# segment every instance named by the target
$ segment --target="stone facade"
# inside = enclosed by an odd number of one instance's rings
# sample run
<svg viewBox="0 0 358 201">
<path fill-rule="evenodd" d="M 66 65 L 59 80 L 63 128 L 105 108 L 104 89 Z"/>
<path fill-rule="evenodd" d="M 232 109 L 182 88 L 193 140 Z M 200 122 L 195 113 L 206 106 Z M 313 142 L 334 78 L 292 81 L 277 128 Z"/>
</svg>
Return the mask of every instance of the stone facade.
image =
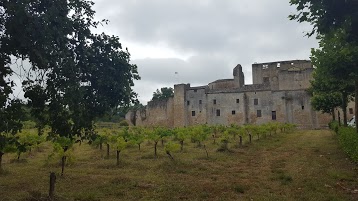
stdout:
<svg viewBox="0 0 358 201">
<path fill-rule="evenodd" d="M 137 119 L 136 124 L 144 126 L 159 125 L 170 127 L 179 127 L 202 124 L 207 124 L 211 125 L 218 124 L 228 125 L 233 124 L 262 124 L 272 121 L 292 123 L 296 124 L 300 127 L 309 128 L 317 128 L 326 127 L 331 118 L 329 115 L 314 111 L 310 104 L 310 97 L 306 90 L 310 85 L 310 81 L 312 78 L 312 73 L 314 69 L 310 61 L 304 60 L 294 60 L 265 63 L 256 63 L 252 65 L 253 79 L 253 84 L 249 85 L 244 85 L 244 76 L 241 65 L 237 65 L 233 70 L 233 79 L 227 79 L 217 80 L 204 86 L 192 87 L 188 84 L 178 84 L 174 86 L 174 97 L 164 101 L 149 101 L 145 110 L 139 111 L 135 114 L 132 112 L 127 113 L 127 119 L 136 114 Z"/>
</svg>

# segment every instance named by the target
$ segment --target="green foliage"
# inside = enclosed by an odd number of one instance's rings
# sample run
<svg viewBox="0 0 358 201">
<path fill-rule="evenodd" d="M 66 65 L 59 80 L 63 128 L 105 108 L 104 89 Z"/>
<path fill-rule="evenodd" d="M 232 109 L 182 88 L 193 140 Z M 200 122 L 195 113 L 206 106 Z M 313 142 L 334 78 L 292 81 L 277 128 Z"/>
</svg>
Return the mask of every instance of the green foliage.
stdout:
<svg viewBox="0 0 358 201">
<path fill-rule="evenodd" d="M 311 59 L 313 64 L 316 68 L 314 76 L 315 80 L 312 84 L 313 92 L 321 92 L 318 94 L 313 93 L 313 95 L 322 95 L 327 97 L 332 92 L 337 93 L 341 93 L 342 99 L 342 107 L 344 114 L 344 123 L 346 126 L 347 120 L 346 109 L 346 105 L 349 95 L 354 92 L 356 97 L 358 97 L 358 70 L 357 66 L 358 60 L 358 1 L 354 0 L 347 0 L 343 1 L 331 0 L 320 1 L 312 0 L 290 0 L 291 5 L 295 5 L 299 14 L 290 15 L 290 20 L 296 20 L 299 22 L 310 22 L 314 27 L 312 32 L 308 34 L 310 36 L 317 32 L 319 41 L 320 49 L 312 49 L 311 54 Z M 336 101 L 328 101 L 323 105 L 315 105 L 321 110 L 332 112 L 332 106 L 335 106 Z M 356 122 L 356 128 L 358 134 L 358 122 Z M 317 97 L 317 99 L 322 99 L 322 97 Z M 330 96 L 330 99 L 335 98 Z"/>
<path fill-rule="evenodd" d="M 34 117 L 40 134 L 45 125 L 50 125 L 54 134 L 72 138 L 76 135 L 81 135 L 84 128 L 86 134 L 93 130 L 93 124 L 95 119 L 104 115 L 113 108 L 128 105 L 136 100 L 136 94 L 132 89 L 135 80 L 140 79 L 136 65 L 130 64 L 130 55 L 126 47 L 125 51 L 117 36 L 92 33 L 97 26 L 109 22 L 105 20 L 99 21 L 94 20 L 95 11 L 91 8 L 94 3 L 90 0 L 51 1 L 45 0 L 25 0 L 20 2 L 11 0 L 9 1 L 0 1 L 0 45 L 0 88 L 5 90 L 0 90 L 0 121 L 5 123 L 7 132 L 11 130 L 15 133 L 21 126 L 17 107 L 19 100 L 9 98 L 15 85 L 13 80 L 7 78 L 15 71 L 11 65 L 11 58 L 27 60 L 31 66 L 21 79 L 23 83 L 24 96 L 29 99 L 28 104 L 31 108 L 31 113 Z M 0 124 L 0 133 L 4 130 Z"/>
<path fill-rule="evenodd" d="M 334 112 L 334 108 L 338 107 L 342 105 L 342 101 L 341 96 L 339 93 L 335 92 L 331 93 L 315 93 L 311 99 L 311 104 L 314 110 L 319 111 L 323 111 L 321 112 L 331 114 Z"/>
<path fill-rule="evenodd" d="M 153 94 L 153 96 L 152 101 L 157 100 L 165 100 L 171 97 L 174 97 L 174 92 L 173 88 L 169 87 L 170 88 L 166 87 L 164 87 L 162 88 L 159 90 L 158 88 Z"/>
<path fill-rule="evenodd" d="M 290 5 L 295 5 L 298 12 L 298 14 L 293 14 L 288 17 L 292 20 L 296 20 L 301 23 L 302 22 L 307 22 L 313 25 L 313 30 L 308 35 L 312 35 L 316 32 L 319 34 L 325 34 L 329 32 L 334 29 L 344 27 L 351 32 L 350 40 L 357 41 L 358 39 L 358 2 L 355 0 L 347 0 L 343 1 L 331 0 L 318 1 L 314 0 L 290 0 Z"/>
<path fill-rule="evenodd" d="M 171 141 L 165 144 L 167 145 L 164 146 L 164 150 L 170 152 L 175 152 L 179 150 L 180 149 L 180 145 Z"/>
<path fill-rule="evenodd" d="M 339 122 L 337 121 L 331 121 L 328 125 L 331 130 L 335 131 L 336 134 L 338 134 L 339 124 Z"/>
<path fill-rule="evenodd" d="M 145 137 L 145 133 L 144 128 L 140 127 L 132 127 L 130 131 L 130 137 L 129 139 L 131 143 L 139 145 L 138 146 L 138 147 L 140 151 L 140 146 L 142 142 L 144 142 L 146 135 Z"/>
<path fill-rule="evenodd" d="M 0 133 L 0 154 L 11 153 L 16 152 L 16 138 L 8 134 L 4 134 Z"/>
<path fill-rule="evenodd" d="M 121 151 L 125 149 L 126 148 L 128 144 L 126 140 L 121 136 L 117 136 L 116 139 L 115 144 L 114 144 L 117 151 Z"/>
<path fill-rule="evenodd" d="M 197 126 L 192 128 L 191 131 L 191 137 L 193 141 L 198 143 L 198 146 L 201 146 L 201 143 L 207 139 L 209 134 L 210 130 L 206 125 L 201 125 L 203 126 Z"/>
<path fill-rule="evenodd" d="M 119 124 L 119 126 L 124 126 L 128 127 L 129 125 L 127 121 L 126 120 L 122 120 Z"/>
<path fill-rule="evenodd" d="M 338 136 L 339 142 L 343 149 L 352 160 L 356 163 L 358 163 L 358 136 L 354 128 L 350 127 L 340 127 L 338 130 Z"/>
</svg>

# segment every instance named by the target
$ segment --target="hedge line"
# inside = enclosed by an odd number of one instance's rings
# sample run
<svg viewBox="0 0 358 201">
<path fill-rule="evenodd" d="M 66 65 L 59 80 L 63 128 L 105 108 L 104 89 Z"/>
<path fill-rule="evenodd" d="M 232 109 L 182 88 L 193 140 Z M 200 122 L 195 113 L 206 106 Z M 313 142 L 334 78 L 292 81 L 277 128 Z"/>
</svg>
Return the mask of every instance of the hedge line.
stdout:
<svg viewBox="0 0 358 201">
<path fill-rule="evenodd" d="M 352 127 L 339 127 L 338 122 L 334 121 L 329 124 L 330 129 L 332 129 L 338 135 L 338 139 L 340 144 L 343 149 L 348 155 L 355 163 L 358 163 L 358 134 L 356 133 L 356 129 Z"/>
</svg>

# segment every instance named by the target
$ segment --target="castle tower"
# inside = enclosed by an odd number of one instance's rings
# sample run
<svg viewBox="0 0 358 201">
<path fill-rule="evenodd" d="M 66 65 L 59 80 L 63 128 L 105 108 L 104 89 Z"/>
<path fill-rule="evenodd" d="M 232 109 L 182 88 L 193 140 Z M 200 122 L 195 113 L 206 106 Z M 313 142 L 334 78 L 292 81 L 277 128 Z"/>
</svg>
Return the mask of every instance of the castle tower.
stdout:
<svg viewBox="0 0 358 201">
<path fill-rule="evenodd" d="M 235 83 L 235 86 L 238 88 L 240 88 L 245 85 L 244 78 L 245 80 L 244 75 L 242 71 L 242 67 L 239 63 L 233 70 L 233 74 Z"/>
<path fill-rule="evenodd" d="M 178 85 L 174 85 L 174 127 L 182 127 L 187 126 L 187 112 L 186 95 L 186 91 L 189 87 L 190 89 L 190 84 L 176 84 Z"/>
</svg>

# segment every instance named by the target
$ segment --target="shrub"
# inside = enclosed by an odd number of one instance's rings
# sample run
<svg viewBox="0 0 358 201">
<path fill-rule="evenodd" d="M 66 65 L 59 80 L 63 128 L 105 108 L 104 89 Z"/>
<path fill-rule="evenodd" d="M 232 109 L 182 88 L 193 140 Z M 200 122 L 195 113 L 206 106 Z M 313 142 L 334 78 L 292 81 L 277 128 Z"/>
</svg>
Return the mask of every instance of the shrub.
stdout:
<svg viewBox="0 0 358 201">
<path fill-rule="evenodd" d="M 331 121 L 328 125 L 331 130 L 332 128 L 332 130 L 336 132 L 334 133 L 338 133 L 339 124 L 338 121 Z"/>
<path fill-rule="evenodd" d="M 122 120 L 119 124 L 119 126 L 129 126 L 128 122 L 126 120 Z"/>
<path fill-rule="evenodd" d="M 358 135 L 355 130 L 355 128 L 349 127 L 342 127 L 338 128 L 338 126 L 336 127 L 333 127 L 333 128 L 338 130 L 338 136 L 339 142 L 343 149 L 354 162 L 358 163 Z"/>
</svg>

